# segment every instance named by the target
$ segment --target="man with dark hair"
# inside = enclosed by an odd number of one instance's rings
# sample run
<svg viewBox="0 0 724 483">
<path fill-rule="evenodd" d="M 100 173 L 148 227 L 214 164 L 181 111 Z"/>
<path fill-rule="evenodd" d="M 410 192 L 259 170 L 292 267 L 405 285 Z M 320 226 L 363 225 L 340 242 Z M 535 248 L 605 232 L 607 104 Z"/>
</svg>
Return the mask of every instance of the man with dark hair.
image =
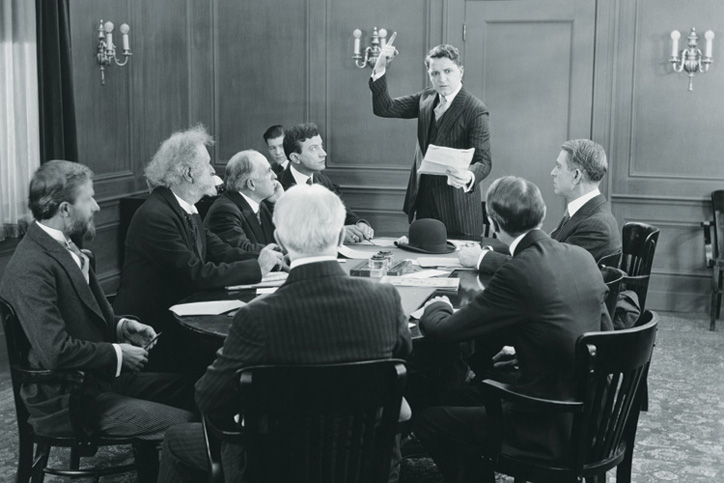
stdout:
<svg viewBox="0 0 724 483">
<path fill-rule="evenodd" d="M 297 125 L 287 130 L 284 139 L 284 149 L 290 163 L 281 176 L 281 184 L 285 190 L 297 184 L 320 184 L 340 196 L 339 188 L 321 171 L 325 168 L 326 153 L 323 147 L 323 142 L 317 126 L 311 123 Z M 345 222 L 345 243 L 355 243 L 374 238 L 374 232 L 369 223 L 347 208 Z"/>
<path fill-rule="evenodd" d="M 179 338 L 169 307 L 197 291 L 235 285 L 259 282 L 263 276 L 282 263 L 282 254 L 271 247 L 264 248 L 259 252 L 250 252 L 229 245 L 204 227 L 195 205 L 203 196 L 215 194 L 214 171 L 207 148 L 213 141 L 202 126 L 175 133 L 162 144 L 145 170 L 146 179 L 154 191 L 132 217 L 125 242 L 125 258 L 119 290 L 114 302 L 116 312 L 132 314 L 152 323 L 157 330 L 167 332 L 160 340 L 152 361 L 164 369 L 177 368 L 175 360 L 182 356 Z"/>
<path fill-rule="evenodd" d="M 527 180 L 510 176 L 495 180 L 487 192 L 486 203 L 491 223 L 500 240 L 509 246 L 512 259 L 500 267 L 484 291 L 469 304 L 455 313 L 447 297 L 437 297 L 428 302 L 420 322 L 420 329 L 427 339 L 451 342 L 478 339 L 514 347 L 520 374 L 514 386 L 518 392 L 556 399 L 573 397 L 574 357 L 576 339 L 585 332 L 613 328 L 604 302 L 607 290 L 595 261 L 583 248 L 555 241 L 539 228 L 545 216 L 546 208 L 538 188 Z M 486 412 L 481 405 L 463 407 L 430 407 L 416 415 L 415 432 L 442 471 L 450 481 L 494 481 L 492 473 L 484 480 L 480 466 L 480 450 L 486 439 Z M 517 451 L 535 457 L 554 460 L 563 456 L 571 421 L 568 417 L 552 417 L 516 408 L 509 408 L 506 416 L 510 431 L 510 439 Z M 454 479 L 460 472 L 465 476 L 460 480 Z"/>
<path fill-rule="evenodd" d="M 251 302 L 236 313 L 223 346 L 216 359 L 196 385 L 196 399 L 202 412 L 223 426 L 238 413 L 237 370 L 257 364 L 318 364 L 404 357 L 411 351 L 411 337 L 398 292 L 391 286 L 349 276 L 340 268 L 336 259 L 337 247 L 344 236 L 345 209 L 339 197 L 320 185 L 307 186 L 302 184 L 290 189 L 281 196 L 274 210 L 275 236 L 280 246 L 287 250 L 292 261 L 288 279 L 275 293 Z M 205 481 L 209 470 L 201 424 L 187 424 L 171 429 L 164 444 L 159 482 L 175 483 Z M 244 448 L 240 445 L 224 444 L 221 452 L 222 466 L 226 481 L 243 482 Z"/>
<path fill-rule="evenodd" d="M 284 191 L 266 158 L 259 151 L 247 150 L 234 154 L 227 164 L 225 175 L 226 190 L 211 206 L 204 220 L 204 225 L 228 244 L 249 251 L 259 251 L 268 245 L 274 243 L 272 215 L 265 202 L 275 202 Z"/>
<path fill-rule="evenodd" d="M 567 207 L 565 215 L 551 235 L 553 239 L 585 248 L 597 261 L 622 249 L 621 235 L 609 204 L 599 190 L 600 183 L 607 170 L 607 161 L 605 152 L 599 144 L 587 139 L 579 139 L 564 142 L 551 174 L 553 178 L 554 192 L 566 199 Z M 510 255 L 475 246 L 463 248 L 458 256 L 463 266 L 476 267 L 483 273 L 493 273 L 504 263 L 510 259 Z"/>
<path fill-rule="evenodd" d="M 277 176 L 281 176 L 281 174 L 286 168 L 289 162 L 285 154 L 283 146 L 284 134 L 284 130 L 282 125 L 273 125 L 268 128 L 263 135 L 264 140 L 269 152 L 270 157 L 269 162 L 274 172 Z"/>
<path fill-rule="evenodd" d="M 386 70 L 397 53 L 393 45 L 385 45 L 375 65 L 369 85 L 372 92 L 373 114 L 382 117 L 407 119 L 417 118 L 417 142 L 415 160 L 412 166 L 403 208 L 411 223 L 416 218 L 436 218 L 444 223 L 451 238 L 478 240 L 483 232 L 483 223 L 477 186 L 491 171 L 490 138 L 487 107 L 462 86 L 463 68 L 458 49 L 451 45 L 444 44 L 433 48 L 426 57 L 425 63 L 432 86 L 418 93 L 393 99 L 388 94 Z M 431 144 L 438 146 L 461 149 L 475 149 L 469 169 L 449 169 L 446 177 L 418 173 L 421 162 Z"/>
<path fill-rule="evenodd" d="M 85 371 L 82 423 L 102 436 L 136 437 L 136 464 L 141 482 L 155 481 L 158 468 L 158 456 L 155 448 L 169 426 L 193 420 L 193 385 L 184 376 L 170 374 L 138 373 L 147 364 L 150 348 L 143 348 L 157 335 L 153 328 L 134 320 L 115 316 L 103 293 L 87 255 L 79 250 L 72 240 L 91 239 L 95 232 L 93 218 L 100 206 L 95 202 L 91 170 L 82 164 L 66 161 L 55 160 L 43 164 L 35 173 L 30 184 L 29 205 L 35 219 L 9 261 L 0 284 L 0 294 L 14 309 L 30 344 L 27 363 L 36 369 Z M 68 401 L 62 387 L 25 383 L 21 389 L 21 396 L 30 414 L 29 421 L 38 434 L 70 435 L 71 429 L 68 417 Z"/>
</svg>

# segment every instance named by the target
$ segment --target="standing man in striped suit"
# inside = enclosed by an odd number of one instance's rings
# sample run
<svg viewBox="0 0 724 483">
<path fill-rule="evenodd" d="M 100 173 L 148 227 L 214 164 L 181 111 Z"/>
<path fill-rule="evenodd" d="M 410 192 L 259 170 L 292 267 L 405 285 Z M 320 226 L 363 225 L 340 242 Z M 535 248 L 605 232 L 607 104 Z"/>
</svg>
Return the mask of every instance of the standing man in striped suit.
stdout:
<svg viewBox="0 0 724 483">
<path fill-rule="evenodd" d="M 235 316 L 224 344 L 216 359 L 196 385 L 196 400 L 200 410 L 223 425 L 224 421 L 231 420 L 238 411 L 235 371 L 257 364 L 305 364 L 332 363 L 404 357 L 412 350 L 411 337 L 399 294 L 393 286 L 351 277 L 336 262 L 337 246 L 344 238 L 345 209 L 339 197 L 323 186 L 300 184 L 289 189 L 277 202 L 274 212 L 275 236 L 279 245 L 288 251 L 292 263 L 288 280 L 274 293 L 253 301 L 240 309 Z M 205 481 L 209 469 L 201 424 L 195 423 L 176 426 L 167 432 L 162 458 L 159 482 L 175 483 Z M 221 461 L 226 481 L 243 482 L 244 447 L 230 444 L 222 447 Z M 391 471 L 390 481 L 397 481 L 395 471 Z"/>
<path fill-rule="evenodd" d="M 433 48 L 424 59 L 432 86 L 418 93 L 393 99 L 389 95 L 387 86 L 386 69 L 398 52 L 391 44 L 383 47 L 369 83 L 373 98 L 373 113 L 381 117 L 411 119 L 418 118 L 416 155 L 411 171 L 404 203 L 404 210 L 410 222 L 414 219 L 433 218 L 440 220 L 446 225 L 448 235 L 452 238 L 479 240 L 483 231 L 483 220 L 481 214 L 481 200 L 476 187 L 491 171 L 490 139 L 487 107 L 462 86 L 463 68 L 458 49 L 451 45 L 444 44 Z M 419 166 L 430 144 L 445 147 L 464 149 L 474 148 L 473 160 L 467 170 L 449 170 L 447 177 L 418 174 Z"/>
</svg>

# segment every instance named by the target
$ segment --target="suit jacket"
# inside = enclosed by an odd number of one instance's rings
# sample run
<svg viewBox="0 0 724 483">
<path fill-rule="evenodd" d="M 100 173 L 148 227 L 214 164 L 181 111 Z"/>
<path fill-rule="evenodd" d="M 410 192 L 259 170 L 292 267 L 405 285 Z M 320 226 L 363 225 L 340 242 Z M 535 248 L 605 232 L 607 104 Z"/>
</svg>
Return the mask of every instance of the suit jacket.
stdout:
<svg viewBox="0 0 724 483">
<path fill-rule="evenodd" d="M 0 286 L 0 296 L 13 307 L 30 343 L 28 361 L 31 367 L 52 370 L 85 370 L 88 383 L 84 389 L 87 396 L 109 389 L 116 372 L 118 360 L 112 343 L 117 342 L 116 327 L 117 321 L 91 267 L 88 282 L 68 251 L 33 222 L 17 247 L 6 268 Z M 51 428 L 59 433 L 69 433 L 67 397 L 60 388 L 32 384 L 22 386 L 21 394 L 30 412 L 30 423 L 43 434 Z"/>
<path fill-rule="evenodd" d="M 392 118 L 418 119 L 416 160 L 411 169 L 404 205 L 404 209 L 411 223 L 417 213 L 417 218 L 428 217 L 439 219 L 446 225 L 448 236 L 456 238 L 479 239 L 483 231 L 483 220 L 481 212 L 480 197 L 476 188 L 468 192 L 447 185 L 447 179 L 443 176 L 418 175 L 418 158 L 422 159 L 430 143 L 439 146 L 463 149 L 474 148 L 475 150 L 469 170 L 474 173 L 476 187 L 491 171 L 490 138 L 487 107 L 478 99 L 462 87 L 440 120 L 435 122 L 434 109 L 439 97 L 434 89 L 429 88 L 412 95 L 392 99 L 388 93 L 386 75 L 369 84 L 373 97 L 373 111 L 376 116 Z M 423 205 L 425 210 L 418 210 Z"/>
<path fill-rule="evenodd" d="M 332 182 L 330 178 L 319 172 L 313 174 L 312 181 L 315 184 L 320 184 L 336 194 L 341 198 L 341 194 L 338 186 Z M 292 165 L 291 161 L 281 176 L 280 182 L 285 190 L 289 189 L 292 186 L 296 185 L 296 181 L 290 170 Z M 370 224 L 366 221 L 358 216 L 345 205 L 346 214 L 345 225 L 353 225 L 361 221 Z"/>
<path fill-rule="evenodd" d="M 113 305 L 117 313 L 134 314 L 158 331 L 165 329 L 170 319 L 168 308 L 194 292 L 232 285 L 255 283 L 261 280 L 261 271 L 255 253 L 230 246 L 201 225 L 201 257 L 195 250 L 194 235 L 186 219 L 185 214 L 170 189 L 163 187 L 157 187 L 132 218 L 125 241 L 125 258 L 119 290 Z"/>
<path fill-rule="evenodd" d="M 204 225 L 213 233 L 230 245 L 252 252 L 258 252 L 270 243 L 274 243 L 274 226 L 272 220 L 272 214 L 264 202 L 260 203 L 259 214 L 261 219 L 260 223 L 249 204 L 238 191 L 226 191 L 214 201 L 204 219 Z"/>
<path fill-rule="evenodd" d="M 572 397 L 574 393 L 573 383 L 576 339 L 585 332 L 613 329 L 605 304 L 607 290 L 596 264 L 590 254 L 580 247 L 555 241 L 541 230 L 532 230 L 521 240 L 512 259 L 500 267 L 482 293 L 456 313 L 446 303 L 434 303 L 427 308 L 420 322 L 420 328 L 425 336 L 450 341 L 460 341 L 478 338 L 499 340 L 503 344 L 515 346 L 520 369 L 517 389 L 528 394 L 559 398 Z M 555 458 L 560 457 L 566 444 L 571 422 L 569 418 L 541 418 L 539 414 L 528 414 L 515 407 L 510 416 L 512 439 L 523 452 Z"/>
<path fill-rule="evenodd" d="M 597 262 L 600 258 L 622 249 L 621 234 L 616 221 L 612 214 L 610 206 L 603 195 L 598 195 L 586 203 L 559 229 L 553 231 L 550 236 L 557 241 L 579 246 L 587 250 Z M 494 273 L 500 266 L 511 258 L 508 252 L 488 252 L 484 258 L 478 269 L 484 273 Z"/>
</svg>

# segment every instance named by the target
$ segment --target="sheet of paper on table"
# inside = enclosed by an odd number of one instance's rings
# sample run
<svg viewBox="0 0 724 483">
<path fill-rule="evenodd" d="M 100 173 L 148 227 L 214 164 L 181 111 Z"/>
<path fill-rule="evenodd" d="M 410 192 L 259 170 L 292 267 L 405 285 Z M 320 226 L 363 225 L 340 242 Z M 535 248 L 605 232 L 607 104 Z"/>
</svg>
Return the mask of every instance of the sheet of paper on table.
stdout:
<svg viewBox="0 0 724 483">
<path fill-rule="evenodd" d="M 422 279 L 436 277 L 443 275 L 447 277 L 450 273 L 449 271 L 432 269 L 427 270 L 423 270 L 416 272 L 411 273 L 407 273 L 400 276 L 406 278 L 415 278 Z"/>
<path fill-rule="evenodd" d="M 418 257 L 417 260 L 421 268 L 445 267 L 458 269 L 459 268 L 463 268 L 457 258 L 441 257 Z"/>
<path fill-rule="evenodd" d="M 246 305 L 245 302 L 238 300 L 222 300 L 218 301 L 213 301 L 197 302 L 181 304 L 176 304 L 169 309 L 177 315 L 180 316 L 217 315 L 234 310 Z"/>
<path fill-rule="evenodd" d="M 278 287 L 284 284 L 288 276 L 287 272 L 279 271 L 281 272 L 271 272 L 262 278 L 262 279 L 259 283 L 243 285 L 227 286 L 226 289 L 230 291 L 241 290 L 257 288 Z"/>
<path fill-rule="evenodd" d="M 266 287 L 264 288 L 257 288 L 256 290 L 256 294 L 259 295 L 265 295 L 273 293 L 279 288 L 277 287 Z"/>
<path fill-rule="evenodd" d="M 446 147 L 442 147 L 430 144 L 427 149 L 425 156 L 418 170 L 418 174 L 423 174 L 447 176 L 447 170 L 451 168 L 463 169 L 467 169 L 473 157 L 474 152 L 474 148 L 466 149 L 458 149 Z"/>
<path fill-rule="evenodd" d="M 372 257 L 375 253 L 355 250 L 345 245 L 340 245 L 342 246 L 338 246 L 338 254 L 350 259 L 368 259 Z"/>
<path fill-rule="evenodd" d="M 428 278 L 424 279 L 414 278 L 410 278 L 399 276 L 386 276 L 381 278 L 380 283 L 388 283 L 397 286 L 420 287 L 434 288 L 438 289 L 456 291 L 458 290 L 460 281 L 458 278 Z"/>
</svg>

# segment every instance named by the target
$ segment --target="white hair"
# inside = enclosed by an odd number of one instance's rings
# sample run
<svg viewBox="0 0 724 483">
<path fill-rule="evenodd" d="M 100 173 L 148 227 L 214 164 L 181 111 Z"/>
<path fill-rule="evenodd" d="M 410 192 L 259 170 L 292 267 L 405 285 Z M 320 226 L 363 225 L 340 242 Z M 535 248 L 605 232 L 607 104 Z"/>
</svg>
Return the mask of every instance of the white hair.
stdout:
<svg viewBox="0 0 724 483">
<path fill-rule="evenodd" d="M 277 236 L 286 248 L 305 256 L 315 256 L 337 246 L 341 231 L 343 230 L 346 211 L 343 203 L 338 196 L 319 184 L 311 185 L 295 185 L 285 192 L 276 203 L 273 216 Z"/>
</svg>

